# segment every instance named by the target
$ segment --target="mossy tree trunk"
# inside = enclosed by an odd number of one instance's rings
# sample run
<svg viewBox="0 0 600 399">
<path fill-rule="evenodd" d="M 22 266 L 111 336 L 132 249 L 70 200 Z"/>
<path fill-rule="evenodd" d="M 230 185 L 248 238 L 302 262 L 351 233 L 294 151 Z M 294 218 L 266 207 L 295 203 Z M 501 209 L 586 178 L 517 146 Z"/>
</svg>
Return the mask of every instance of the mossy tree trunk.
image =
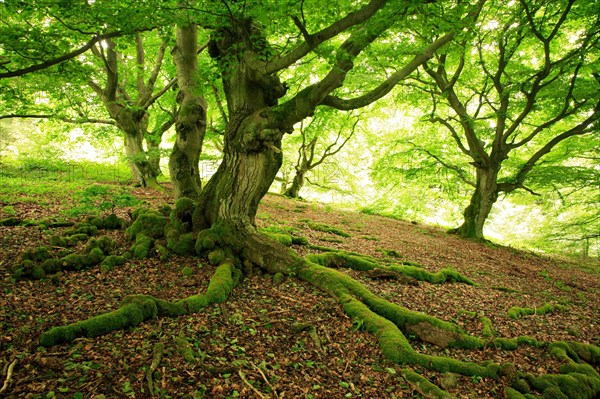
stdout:
<svg viewBox="0 0 600 399">
<path fill-rule="evenodd" d="M 497 180 L 498 172 L 496 167 L 489 168 L 476 168 L 476 187 L 472 194 L 469 205 L 465 209 L 464 214 L 464 220 L 461 226 L 456 230 L 456 234 L 469 238 L 480 240 L 484 239 L 483 229 L 486 221 L 494 204 L 498 198 L 498 187 Z"/>
<path fill-rule="evenodd" d="M 176 130 L 176 140 L 169 159 L 169 167 L 175 198 L 185 197 L 195 199 L 199 197 L 201 190 L 201 182 L 199 172 L 199 159 L 206 130 L 206 112 L 207 104 L 201 93 L 201 83 L 198 79 L 198 70 L 197 55 L 198 51 L 197 38 L 197 27 L 193 25 L 177 27 L 177 44 L 172 53 L 176 68 L 179 90 L 178 99 L 180 107 L 175 124 Z"/>
<path fill-rule="evenodd" d="M 214 31 L 208 47 L 210 55 L 216 60 L 221 70 L 229 117 L 224 136 L 223 160 L 218 169 L 203 189 L 193 216 L 193 229 L 198 232 L 216 225 L 226 225 L 237 230 L 240 237 L 246 237 L 252 247 L 255 234 L 255 217 L 259 203 L 273 182 L 282 163 L 281 142 L 284 133 L 291 133 L 295 124 L 314 114 L 315 108 L 323 104 L 343 110 L 349 110 L 363 107 L 382 97 L 401 79 L 429 58 L 434 51 L 452 39 L 453 34 L 448 34 L 430 45 L 399 73 L 394 75 L 373 91 L 358 99 L 345 100 L 330 96 L 331 92 L 343 85 L 346 75 L 354 66 L 354 60 L 366 47 L 394 23 L 397 10 L 393 7 L 377 14 L 386 2 L 373 1 L 349 19 L 343 19 L 311 38 L 309 44 L 300 46 L 299 50 L 281 58 L 275 57 L 261 31 L 250 18 L 232 19 L 229 24 Z M 356 29 L 338 49 L 335 64 L 322 80 L 306 87 L 280 105 L 278 100 L 285 95 L 287 89 L 275 73 L 290 66 L 321 42 L 349 27 L 366 21 L 373 17 L 371 29 Z M 280 267 L 290 267 L 288 261 Z"/>
<path fill-rule="evenodd" d="M 290 186 L 285 190 L 284 195 L 290 198 L 299 198 L 299 193 L 303 186 L 305 180 L 305 176 L 309 169 L 303 168 L 297 168 L 295 175 Z"/>
<path fill-rule="evenodd" d="M 159 134 L 149 133 L 145 135 L 145 140 L 147 148 L 146 154 L 147 152 L 148 161 L 152 169 L 157 172 L 157 176 L 163 175 L 160 167 L 161 155 L 160 145 L 162 138 L 162 132 L 159 132 Z"/>
<path fill-rule="evenodd" d="M 127 91 L 127 86 L 120 74 L 120 69 L 127 68 L 126 58 L 117 52 L 115 43 L 109 39 L 103 42 L 103 46 L 94 46 L 91 51 L 102 62 L 106 79 L 104 87 L 92 79 L 87 84 L 100 96 L 108 113 L 125 137 L 125 150 L 132 174 L 134 183 L 146 187 L 162 189 L 156 180 L 160 173 L 160 152 L 158 148 L 162 135 L 173 123 L 172 116 L 167 118 L 149 134 L 149 109 L 168 89 L 174 82 L 168 84 L 155 93 L 156 83 L 161 68 L 167 42 L 162 42 L 156 54 L 153 67 L 149 69 L 145 63 L 145 55 L 142 34 L 136 34 L 135 39 L 135 62 L 136 74 L 135 96 L 130 95 Z M 148 152 L 144 147 L 144 139 L 148 147 Z M 148 69 L 150 73 L 146 76 Z"/>
<path fill-rule="evenodd" d="M 160 186 L 158 183 L 157 178 L 159 174 L 159 170 L 155 169 L 150 158 L 146 152 L 143 145 L 145 129 L 143 130 L 136 129 L 134 130 L 127 130 L 125 134 L 125 150 L 128 162 L 132 173 L 132 177 L 134 184 L 144 187 L 159 188 Z"/>
</svg>

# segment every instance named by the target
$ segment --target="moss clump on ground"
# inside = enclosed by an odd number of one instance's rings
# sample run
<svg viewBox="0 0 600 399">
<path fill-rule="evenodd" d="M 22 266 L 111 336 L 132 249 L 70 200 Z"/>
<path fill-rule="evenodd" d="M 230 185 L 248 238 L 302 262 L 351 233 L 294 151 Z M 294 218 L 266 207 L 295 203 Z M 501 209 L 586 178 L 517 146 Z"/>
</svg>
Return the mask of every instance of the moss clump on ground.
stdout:
<svg viewBox="0 0 600 399">
<path fill-rule="evenodd" d="M 103 252 L 99 247 L 94 247 L 88 254 L 85 258 L 84 265 L 87 267 L 93 266 L 99 264 L 104 260 L 105 256 Z"/>
<path fill-rule="evenodd" d="M 148 257 L 153 243 L 153 239 L 145 234 L 139 233 L 136 236 L 135 242 L 130 251 L 131 251 L 132 255 L 137 259 L 144 259 Z"/>
<path fill-rule="evenodd" d="M 68 246 L 66 238 L 62 237 L 58 235 L 52 235 L 49 240 L 51 245 L 55 247 L 60 247 L 65 248 Z"/>
<path fill-rule="evenodd" d="M 194 273 L 194 272 L 193 268 L 189 267 L 190 266 L 186 266 L 182 268 L 181 272 L 184 277 L 191 277 Z"/>
<path fill-rule="evenodd" d="M 127 228 L 125 233 L 128 240 L 135 240 L 138 234 L 142 234 L 155 239 L 164 237 L 165 231 L 165 227 L 168 225 L 169 219 L 160 212 L 146 209 L 139 210 L 136 210 L 138 216 L 134 213 L 135 220 L 129 228 Z"/>
<path fill-rule="evenodd" d="M 117 230 L 121 229 L 126 226 L 126 224 L 125 220 L 124 220 L 113 213 L 112 213 L 101 220 L 101 225 L 97 227 L 109 230 Z"/>
<path fill-rule="evenodd" d="M 167 244 L 167 248 L 176 254 L 181 255 L 195 255 L 195 249 L 196 237 L 194 233 L 186 233 L 182 234 L 180 231 L 173 228 L 167 228 L 166 233 Z"/>
<path fill-rule="evenodd" d="M 552 305 L 547 303 L 538 308 L 524 308 L 516 306 L 512 307 L 508 312 L 508 316 L 513 319 L 518 319 L 518 318 L 530 315 L 542 315 L 550 313 L 557 311 L 565 310 L 567 307 L 560 305 Z"/>
<path fill-rule="evenodd" d="M 114 267 L 124 264 L 126 260 L 123 256 L 113 255 L 109 255 L 104 258 L 100 264 L 100 271 L 102 272 L 106 272 L 110 271 L 114 269 Z"/>
<path fill-rule="evenodd" d="M 278 285 L 282 283 L 285 279 L 285 275 L 282 273 L 277 273 L 273 275 L 272 279 L 274 284 Z"/>
<path fill-rule="evenodd" d="M 343 237 L 350 237 L 352 236 L 348 233 L 342 230 L 335 227 L 320 223 L 316 223 L 306 219 L 301 220 L 305 222 L 306 222 L 309 228 L 316 231 L 326 232 L 329 233 Z"/>
<path fill-rule="evenodd" d="M 76 225 L 72 228 L 65 231 L 63 236 L 71 236 L 80 234 L 88 236 L 92 236 L 98 234 L 98 227 L 88 223 L 80 223 Z"/>
<path fill-rule="evenodd" d="M 76 254 L 71 254 L 59 259 L 59 261 L 63 270 L 81 270 L 84 265 L 84 257 L 80 255 Z"/>
<path fill-rule="evenodd" d="M 93 237 L 89 238 L 86 244 L 85 252 L 88 253 L 95 248 L 99 248 L 104 254 L 110 254 L 114 249 L 116 245 L 114 241 L 110 237 L 106 236 L 101 236 L 99 237 Z"/>
<path fill-rule="evenodd" d="M 37 262 L 41 262 L 51 257 L 50 252 L 48 248 L 44 246 L 40 246 L 26 251 L 21 254 L 21 258 L 23 261 L 28 260 Z"/>
</svg>

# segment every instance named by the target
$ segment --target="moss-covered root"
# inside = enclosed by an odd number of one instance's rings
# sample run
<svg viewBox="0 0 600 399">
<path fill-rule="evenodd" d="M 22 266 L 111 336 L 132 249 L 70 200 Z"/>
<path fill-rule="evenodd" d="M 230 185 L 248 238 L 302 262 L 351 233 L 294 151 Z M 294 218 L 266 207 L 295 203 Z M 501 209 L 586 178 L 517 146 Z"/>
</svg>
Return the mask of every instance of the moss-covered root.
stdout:
<svg viewBox="0 0 600 399">
<path fill-rule="evenodd" d="M 80 337 L 94 337 L 103 335 L 112 331 L 138 325 L 145 320 L 156 317 L 157 311 L 156 304 L 151 300 L 144 300 L 127 304 L 112 312 L 102 314 L 83 321 L 80 321 L 70 324 L 53 328 L 48 331 L 43 333 L 40 338 L 40 344 L 46 347 L 69 342 Z"/>
<path fill-rule="evenodd" d="M 459 327 L 427 315 L 413 312 L 390 303 L 373 294 L 356 281 L 344 274 L 328 268 L 314 264 L 308 263 L 305 267 L 299 270 L 299 276 L 314 285 L 335 294 L 347 314 L 358 321 L 363 326 L 377 337 L 383 353 L 388 359 L 402 365 L 416 365 L 429 369 L 441 372 L 451 372 L 470 376 L 475 375 L 491 377 L 496 377 L 500 369 L 500 365 L 494 364 L 483 366 L 474 363 L 464 362 L 449 358 L 422 354 L 415 351 L 401 330 L 406 329 L 412 332 L 411 326 L 423 327 L 421 331 L 413 331 L 417 334 L 423 333 L 422 339 L 438 339 L 447 346 L 459 346 L 467 348 L 482 347 L 482 341 L 462 333 Z M 428 335 L 430 331 L 435 331 L 436 338 Z"/>
<path fill-rule="evenodd" d="M 517 319 L 524 316 L 533 315 L 542 315 L 550 313 L 557 311 L 565 310 L 567 307 L 560 305 L 552 305 L 547 303 L 538 308 L 524 308 L 516 306 L 512 307 L 508 312 L 508 316 L 513 319 Z"/>
<path fill-rule="evenodd" d="M 80 337 L 94 337 L 106 334 L 114 330 L 123 329 L 136 326 L 146 320 L 157 317 L 157 315 L 166 316 L 178 316 L 196 312 L 209 304 L 224 302 L 238 282 L 240 273 L 231 262 L 225 262 L 217 268 L 211 279 L 208 287 L 205 293 L 191 296 L 175 302 L 169 302 L 146 295 L 132 295 L 125 298 L 120 308 L 114 311 L 102 314 L 89 319 L 62 326 L 55 327 L 42 334 L 40 338 L 40 344 L 46 347 L 69 342 Z"/>
<path fill-rule="evenodd" d="M 435 399 L 456 399 L 456 397 L 443 390 L 439 387 L 431 382 L 421 375 L 410 369 L 403 369 L 401 372 L 402 377 L 419 393 L 426 398 Z"/>
<path fill-rule="evenodd" d="M 306 257 L 311 262 L 328 267 L 344 267 L 362 271 L 367 271 L 377 269 L 390 270 L 394 272 L 402 274 L 420 281 L 425 281 L 434 284 L 453 282 L 463 283 L 471 285 L 476 285 L 476 283 L 462 275 L 457 271 L 450 268 L 446 268 L 441 270 L 436 273 L 431 273 L 420 267 L 406 264 L 385 266 L 378 263 L 376 259 L 342 251 L 329 252 L 318 254 L 311 254 Z"/>
<path fill-rule="evenodd" d="M 549 374 L 536 377 L 527 375 L 526 380 L 534 389 L 543 393 L 543 398 L 564 399 L 594 399 L 600 397 L 600 379 L 577 373 L 571 373 L 567 374 Z"/>
</svg>

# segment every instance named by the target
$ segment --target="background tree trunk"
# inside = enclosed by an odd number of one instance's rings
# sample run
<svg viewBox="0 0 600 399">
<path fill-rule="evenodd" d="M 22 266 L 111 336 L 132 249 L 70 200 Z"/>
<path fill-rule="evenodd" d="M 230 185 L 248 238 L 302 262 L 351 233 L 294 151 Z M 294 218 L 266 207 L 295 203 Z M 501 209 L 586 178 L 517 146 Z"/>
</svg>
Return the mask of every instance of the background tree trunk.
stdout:
<svg viewBox="0 0 600 399">
<path fill-rule="evenodd" d="M 471 197 L 470 203 L 465 210 L 463 214 L 464 218 L 463 224 L 456 230 L 456 234 L 469 238 L 473 238 L 479 240 L 484 240 L 483 230 L 485 222 L 492 208 L 498 197 L 498 183 L 497 185 L 498 168 L 477 168 L 476 173 L 476 187 Z"/>
<path fill-rule="evenodd" d="M 297 169 L 291 185 L 284 193 L 284 197 L 285 196 L 292 198 L 299 198 L 299 192 L 302 188 L 304 184 L 305 175 L 308 170 L 304 168 Z"/>
<path fill-rule="evenodd" d="M 202 186 L 199 173 L 199 159 L 206 130 L 206 113 L 207 103 L 201 95 L 201 85 L 198 79 L 198 70 L 197 55 L 198 51 L 197 38 L 197 27 L 193 25 L 177 27 L 177 45 L 172 53 L 176 68 L 179 89 L 178 100 L 181 104 L 175 124 L 176 130 L 176 140 L 169 161 L 169 167 L 175 198 L 185 197 L 195 199 L 199 197 Z"/>
<path fill-rule="evenodd" d="M 135 184 L 138 184 L 143 187 L 148 187 L 157 189 L 161 188 L 157 181 L 158 173 L 152 166 L 143 147 L 143 142 L 144 136 L 143 132 L 136 131 L 131 134 L 128 131 L 125 136 L 125 150 Z"/>
</svg>

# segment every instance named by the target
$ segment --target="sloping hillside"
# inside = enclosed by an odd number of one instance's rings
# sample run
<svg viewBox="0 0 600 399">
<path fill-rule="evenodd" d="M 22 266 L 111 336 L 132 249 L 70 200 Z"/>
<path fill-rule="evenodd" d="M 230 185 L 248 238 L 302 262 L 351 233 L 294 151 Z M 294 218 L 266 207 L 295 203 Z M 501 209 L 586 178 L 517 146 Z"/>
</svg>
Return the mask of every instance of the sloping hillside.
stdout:
<svg viewBox="0 0 600 399">
<path fill-rule="evenodd" d="M 419 398 L 423 389 L 400 376 L 401 367 L 384 359 L 375 338 L 347 316 L 329 294 L 291 277 L 275 282 L 272 276 L 256 274 L 246 278 L 224 305 L 213 305 L 194 315 L 177 318 L 159 318 L 133 328 L 46 349 L 39 347 L 40 334 L 53 326 L 66 324 L 117 308 L 127 294 L 148 294 L 172 301 L 204 290 L 215 268 L 203 260 L 172 255 L 129 261 L 109 271 L 94 268 L 78 271 L 64 271 L 41 280 L 11 280 L 11 272 L 23 251 L 42 244 L 51 246 L 50 239 L 69 227 L 27 226 L 0 226 L 0 271 L 2 275 L 0 303 L 0 363 L 2 384 L 12 363 L 10 383 L 4 393 L 12 398 L 79 398 L 148 397 L 151 388 L 157 397 L 367 398 Z M 298 253 L 319 252 L 320 246 L 367 254 L 385 263 L 412 262 L 433 273 L 450 266 L 478 284 L 474 286 L 458 283 L 434 284 L 402 280 L 394 275 L 380 275 L 344 270 L 386 300 L 458 324 L 471 334 L 490 338 L 528 336 L 543 341 L 570 340 L 600 345 L 600 271 L 598 264 L 583 266 L 545 258 L 529 253 L 464 240 L 435 229 L 382 217 L 339 211 L 321 205 L 267 196 L 258 212 L 259 228 L 276 227 L 307 238 L 312 246 L 292 245 Z M 423 353 L 450 356 L 464 361 L 513 363 L 518 371 L 541 374 L 558 372 L 559 362 L 542 349 L 524 346 L 507 353 L 491 346 L 482 351 L 450 349 L 416 341 L 413 346 Z M 498 379 L 459 376 L 414 369 L 458 398 L 503 398 L 512 374 Z M 0 210 L 11 206 L 11 215 L 0 213 L 0 220 L 11 216 L 21 219 L 38 220 L 53 217 L 70 203 L 46 198 L 43 206 L 34 194 L 0 204 Z M 152 208 L 170 202 L 169 197 L 138 189 L 135 195 Z M 130 246 L 118 230 L 107 233 L 116 243 L 115 252 L 125 252 Z M 508 315 L 512 307 L 534 309 L 533 314 L 513 318 Z M 122 208 L 114 210 L 125 219 L 132 209 Z"/>
</svg>

